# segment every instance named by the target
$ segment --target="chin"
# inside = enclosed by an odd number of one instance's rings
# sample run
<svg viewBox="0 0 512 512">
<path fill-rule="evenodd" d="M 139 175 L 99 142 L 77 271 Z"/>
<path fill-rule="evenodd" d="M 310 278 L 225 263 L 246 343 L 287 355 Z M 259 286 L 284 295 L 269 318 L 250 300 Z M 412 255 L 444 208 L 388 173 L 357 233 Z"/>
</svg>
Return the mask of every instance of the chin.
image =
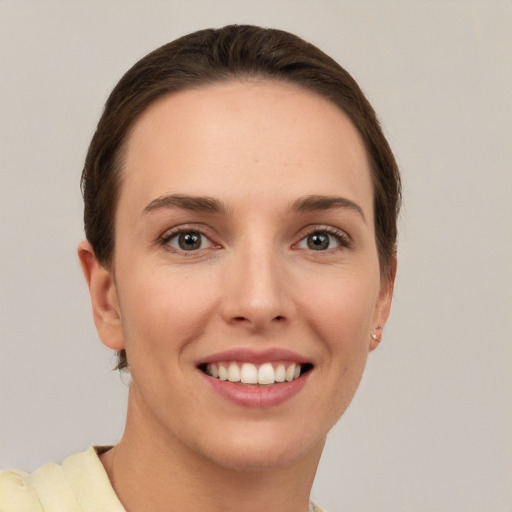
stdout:
<svg viewBox="0 0 512 512">
<path fill-rule="evenodd" d="M 325 442 L 326 435 L 312 439 L 304 436 L 304 432 L 294 432 L 299 435 L 292 435 L 288 432 L 282 435 L 275 428 L 265 435 L 264 428 L 259 430 L 258 434 L 230 435 L 223 441 L 217 438 L 215 445 L 211 444 L 202 450 L 204 455 L 213 463 L 226 469 L 240 471 L 265 471 L 285 468 L 293 465 L 306 457 L 311 457 L 319 459 Z"/>
</svg>

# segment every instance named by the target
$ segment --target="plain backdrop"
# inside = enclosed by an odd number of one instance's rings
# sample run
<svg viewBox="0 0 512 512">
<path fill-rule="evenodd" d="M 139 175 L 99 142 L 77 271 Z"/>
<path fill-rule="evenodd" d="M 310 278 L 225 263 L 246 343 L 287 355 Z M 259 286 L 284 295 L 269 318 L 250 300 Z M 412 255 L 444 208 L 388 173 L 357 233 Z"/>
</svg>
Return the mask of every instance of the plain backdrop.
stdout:
<svg viewBox="0 0 512 512">
<path fill-rule="evenodd" d="M 380 348 L 371 354 L 363 382 L 351 406 L 330 435 L 312 494 L 331 512 L 441 512 L 512 511 L 512 2 L 508 0 L 413 1 L 383 0 L 190 0 L 184 1 L 76 0 L 0 0 L 0 467 L 30 470 L 96 444 L 114 443 L 122 434 L 128 388 L 112 369 L 116 358 L 98 342 L 91 316 L 88 296 L 76 256 L 76 246 L 83 236 L 79 180 L 85 152 L 107 95 L 124 71 L 153 48 L 196 29 L 233 23 L 250 23 L 287 29 L 318 45 L 348 69 L 359 82 L 379 114 L 403 172 L 405 204 L 400 224 L 399 271 L 392 315 Z"/>
</svg>

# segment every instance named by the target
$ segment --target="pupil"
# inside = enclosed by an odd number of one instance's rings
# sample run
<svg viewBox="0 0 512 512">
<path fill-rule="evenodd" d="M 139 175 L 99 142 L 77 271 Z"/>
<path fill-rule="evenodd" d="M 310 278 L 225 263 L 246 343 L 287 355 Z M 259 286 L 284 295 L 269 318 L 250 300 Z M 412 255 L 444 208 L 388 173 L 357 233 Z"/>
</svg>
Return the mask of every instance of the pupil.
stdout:
<svg viewBox="0 0 512 512">
<path fill-rule="evenodd" d="M 181 249 L 186 250 L 192 250 L 199 249 L 201 245 L 201 239 L 199 233 L 187 233 L 179 235 L 179 245 Z"/>
<path fill-rule="evenodd" d="M 308 248 L 315 250 L 320 250 L 327 249 L 329 245 L 329 237 L 324 234 L 313 234 L 308 237 Z"/>
</svg>

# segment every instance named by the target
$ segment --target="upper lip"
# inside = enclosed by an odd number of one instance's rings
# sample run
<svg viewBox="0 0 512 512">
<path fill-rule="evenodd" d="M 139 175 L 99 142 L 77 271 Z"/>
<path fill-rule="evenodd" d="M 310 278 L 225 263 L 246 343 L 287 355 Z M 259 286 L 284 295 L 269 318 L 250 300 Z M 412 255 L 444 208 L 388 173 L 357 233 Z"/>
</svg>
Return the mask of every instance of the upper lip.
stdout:
<svg viewBox="0 0 512 512">
<path fill-rule="evenodd" d="M 197 362 L 198 365 L 225 361 L 235 361 L 246 362 L 254 364 L 263 364 L 267 362 L 289 361 L 301 364 L 311 363 L 311 361 L 305 357 L 290 350 L 281 348 L 273 348 L 262 350 L 258 350 L 243 348 L 236 348 L 215 353 L 205 357 Z"/>
</svg>

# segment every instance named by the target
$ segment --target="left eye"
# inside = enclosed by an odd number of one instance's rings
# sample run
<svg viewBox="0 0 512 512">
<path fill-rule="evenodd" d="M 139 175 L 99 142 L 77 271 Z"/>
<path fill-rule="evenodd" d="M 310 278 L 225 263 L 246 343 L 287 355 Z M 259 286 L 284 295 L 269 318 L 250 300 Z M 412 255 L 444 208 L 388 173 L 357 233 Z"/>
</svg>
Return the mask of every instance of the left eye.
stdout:
<svg viewBox="0 0 512 512">
<path fill-rule="evenodd" d="M 341 245 L 340 237 L 329 233 L 324 231 L 318 231 L 309 234 L 299 242 L 300 243 L 296 246 L 302 249 L 307 249 L 315 251 L 323 251 L 339 247 Z"/>
<path fill-rule="evenodd" d="M 194 251 L 198 250 L 203 249 L 212 245 L 212 243 L 206 236 L 199 232 L 193 231 L 187 231 L 185 232 L 180 232 L 173 235 L 167 239 L 166 243 L 170 246 L 181 251 Z"/>
</svg>

